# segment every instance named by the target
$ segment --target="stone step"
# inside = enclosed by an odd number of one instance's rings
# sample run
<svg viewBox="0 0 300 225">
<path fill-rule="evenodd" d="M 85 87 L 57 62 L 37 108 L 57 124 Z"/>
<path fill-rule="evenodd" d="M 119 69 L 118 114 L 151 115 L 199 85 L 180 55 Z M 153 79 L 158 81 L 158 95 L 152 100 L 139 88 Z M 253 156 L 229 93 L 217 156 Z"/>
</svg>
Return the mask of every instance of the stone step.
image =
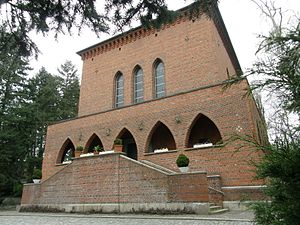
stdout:
<svg viewBox="0 0 300 225">
<path fill-rule="evenodd" d="M 230 210 L 227 208 L 221 208 L 221 209 L 210 211 L 209 214 L 218 214 L 227 212 Z"/>
<path fill-rule="evenodd" d="M 218 210 L 223 208 L 221 206 L 213 205 L 211 206 L 210 207 L 210 211 L 213 211 Z"/>
</svg>

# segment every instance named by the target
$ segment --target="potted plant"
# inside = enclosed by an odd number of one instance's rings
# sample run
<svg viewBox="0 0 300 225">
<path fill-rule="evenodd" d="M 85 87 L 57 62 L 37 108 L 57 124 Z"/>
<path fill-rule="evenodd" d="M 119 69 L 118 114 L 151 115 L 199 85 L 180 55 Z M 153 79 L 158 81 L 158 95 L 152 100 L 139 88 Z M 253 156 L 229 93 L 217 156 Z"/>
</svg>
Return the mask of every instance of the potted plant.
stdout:
<svg viewBox="0 0 300 225">
<path fill-rule="evenodd" d="M 184 173 L 188 172 L 189 159 L 186 155 L 182 154 L 180 154 L 177 159 L 176 162 L 177 166 L 178 166 L 180 171 L 182 172 L 186 172 Z"/>
<path fill-rule="evenodd" d="M 118 139 L 118 138 L 114 140 L 114 151 L 117 152 L 122 152 L 123 150 L 123 143 L 122 139 Z"/>
<path fill-rule="evenodd" d="M 34 183 L 40 183 L 40 182 L 42 175 L 42 171 L 40 169 L 34 168 L 32 178 Z"/>
<path fill-rule="evenodd" d="M 103 151 L 103 148 L 98 145 L 93 148 L 94 152 L 94 155 L 98 155 L 99 153 L 99 152 Z"/>
<path fill-rule="evenodd" d="M 77 147 L 76 145 L 75 154 L 75 158 L 81 157 L 80 156 L 83 150 L 84 149 L 82 145 L 78 145 Z"/>
</svg>

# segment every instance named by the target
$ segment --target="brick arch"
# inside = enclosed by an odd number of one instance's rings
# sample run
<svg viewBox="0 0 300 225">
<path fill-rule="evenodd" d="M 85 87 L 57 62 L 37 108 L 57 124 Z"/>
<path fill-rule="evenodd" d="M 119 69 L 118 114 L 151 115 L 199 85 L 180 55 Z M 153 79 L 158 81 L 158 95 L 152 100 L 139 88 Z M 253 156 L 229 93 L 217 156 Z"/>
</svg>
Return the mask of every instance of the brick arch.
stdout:
<svg viewBox="0 0 300 225">
<path fill-rule="evenodd" d="M 205 115 L 201 113 L 199 113 L 193 120 L 187 131 L 185 142 L 185 147 L 189 148 L 193 147 L 194 144 L 208 142 L 213 144 L 214 145 L 218 143 L 222 142 L 222 137 L 220 132 L 218 128 L 214 122 L 208 117 Z"/>
<path fill-rule="evenodd" d="M 136 160 L 138 159 L 138 152 L 136 142 L 134 137 L 132 133 L 125 127 L 119 132 L 119 133 L 116 137 L 116 139 L 122 139 L 123 143 L 123 152 L 129 157 Z"/>
<path fill-rule="evenodd" d="M 133 75 L 135 71 L 136 73 L 136 70 L 141 69 L 143 69 L 141 65 L 140 64 L 136 64 L 133 69 L 132 72 Z"/>
<path fill-rule="evenodd" d="M 98 145 L 103 148 L 103 145 L 101 140 L 97 134 L 93 133 L 88 140 L 85 145 L 84 149 L 84 153 L 91 152 L 93 152 L 93 148 Z"/>
<path fill-rule="evenodd" d="M 150 132 L 147 139 L 145 149 L 145 151 L 149 153 L 154 151 L 154 149 L 167 148 L 169 149 L 167 150 L 175 150 L 176 148 L 176 144 L 174 136 L 171 131 L 163 122 L 159 121 L 153 126 L 153 127 Z"/>
<path fill-rule="evenodd" d="M 152 68 L 154 69 L 156 65 L 160 62 L 163 62 L 161 63 L 165 64 L 163 60 L 164 59 L 157 57 L 159 58 L 156 58 L 153 62 Z"/>
<path fill-rule="evenodd" d="M 61 149 L 59 150 L 58 155 L 56 161 L 57 164 L 59 164 L 63 162 L 64 160 L 65 155 L 67 154 L 68 150 L 72 149 L 72 157 L 74 157 L 75 146 L 73 143 L 74 143 L 69 136 L 64 142 L 62 145 Z"/>
</svg>

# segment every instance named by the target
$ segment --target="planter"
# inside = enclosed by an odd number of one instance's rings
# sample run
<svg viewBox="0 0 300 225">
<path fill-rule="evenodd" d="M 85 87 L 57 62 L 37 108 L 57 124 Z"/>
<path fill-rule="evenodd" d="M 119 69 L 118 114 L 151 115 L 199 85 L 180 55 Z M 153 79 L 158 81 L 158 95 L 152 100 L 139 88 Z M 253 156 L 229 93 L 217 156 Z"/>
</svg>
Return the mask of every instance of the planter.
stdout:
<svg viewBox="0 0 300 225">
<path fill-rule="evenodd" d="M 114 153 L 114 150 L 108 150 L 110 151 L 105 151 L 99 152 L 99 155 L 110 154 Z"/>
<path fill-rule="evenodd" d="M 85 157 L 94 156 L 94 153 L 93 152 L 89 153 L 81 154 L 80 157 Z"/>
<path fill-rule="evenodd" d="M 37 184 L 40 183 L 41 179 L 33 179 L 33 183 Z"/>
<path fill-rule="evenodd" d="M 123 145 L 116 145 L 115 143 L 114 147 L 114 151 L 117 152 L 122 152 L 123 150 Z"/>
<path fill-rule="evenodd" d="M 207 143 L 203 144 L 195 144 L 194 143 L 193 148 L 204 148 L 213 146 L 213 144 L 211 143 Z"/>
<path fill-rule="evenodd" d="M 189 169 L 188 165 L 187 167 L 179 167 L 180 172 L 185 173 L 187 173 Z"/>
<path fill-rule="evenodd" d="M 155 153 L 168 152 L 168 148 L 165 148 L 161 149 L 155 149 L 154 152 Z"/>
<path fill-rule="evenodd" d="M 79 158 L 81 154 L 81 151 L 75 151 L 75 158 Z"/>
</svg>

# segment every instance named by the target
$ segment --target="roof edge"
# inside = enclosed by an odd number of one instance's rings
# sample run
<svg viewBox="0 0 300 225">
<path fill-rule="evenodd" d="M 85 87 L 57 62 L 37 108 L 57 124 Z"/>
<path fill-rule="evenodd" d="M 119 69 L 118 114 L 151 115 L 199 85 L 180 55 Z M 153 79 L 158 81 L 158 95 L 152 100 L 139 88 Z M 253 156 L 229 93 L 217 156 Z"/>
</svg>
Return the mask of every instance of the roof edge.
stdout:
<svg viewBox="0 0 300 225">
<path fill-rule="evenodd" d="M 128 30 L 128 31 L 123 32 L 112 37 L 97 43 L 93 45 L 83 49 L 77 52 L 76 53 L 81 56 L 84 53 L 100 45 L 102 45 L 110 42 L 123 36 L 125 36 L 136 31 L 140 29 L 151 30 L 155 30 L 155 28 L 147 28 L 142 25 L 140 25 L 136 27 Z M 176 12 L 182 13 L 184 12 L 191 8 L 195 3 L 191 3 L 191 4 L 181 8 L 177 10 L 174 11 Z M 176 21 L 175 19 L 174 23 Z"/>
</svg>

